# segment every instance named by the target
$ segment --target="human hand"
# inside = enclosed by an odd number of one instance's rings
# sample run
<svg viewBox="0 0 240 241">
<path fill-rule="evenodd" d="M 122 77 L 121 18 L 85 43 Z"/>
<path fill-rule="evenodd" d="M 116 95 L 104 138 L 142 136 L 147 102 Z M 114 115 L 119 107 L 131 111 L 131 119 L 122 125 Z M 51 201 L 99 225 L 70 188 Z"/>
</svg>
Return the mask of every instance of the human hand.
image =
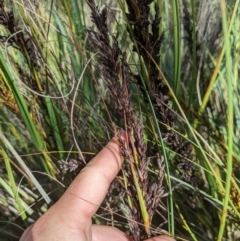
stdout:
<svg viewBox="0 0 240 241">
<path fill-rule="evenodd" d="M 121 160 L 117 141 L 114 137 L 101 151 L 97 156 L 93 158 L 74 180 L 66 191 L 58 201 L 42 216 L 24 232 L 20 240 L 21 241 L 133 241 L 128 235 L 116 228 L 107 226 L 93 225 L 91 219 L 101 204 L 108 191 L 109 186 L 121 168 Z M 147 241 L 174 241 L 174 239 L 164 235 L 148 239 Z"/>
</svg>

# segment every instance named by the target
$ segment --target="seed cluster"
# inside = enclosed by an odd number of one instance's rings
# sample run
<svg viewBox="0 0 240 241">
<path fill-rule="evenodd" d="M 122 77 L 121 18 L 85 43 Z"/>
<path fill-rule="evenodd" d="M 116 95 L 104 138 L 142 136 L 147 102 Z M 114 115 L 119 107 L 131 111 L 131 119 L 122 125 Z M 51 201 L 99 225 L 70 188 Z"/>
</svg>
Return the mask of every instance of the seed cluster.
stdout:
<svg viewBox="0 0 240 241">
<path fill-rule="evenodd" d="M 9 12 L 5 10 L 4 1 L 0 1 L 0 24 L 4 26 L 9 31 L 10 35 L 0 36 L 0 42 L 6 42 L 13 47 L 14 47 L 21 51 L 24 56 L 29 63 L 30 64 L 34 67 L 39 67 L 40 65 L 40 56 L 36 46 L 31 37 L 31 36 L 26 33 L 26 32 L 19 28 L 17 23 L 16 23 L 13 11 L 9 11 Z"/>
<path fill-rule="evenodd" d="M 125 160 L 122 170 L 124 194 L 121 198 L 128 216 L 128 221 L 132 238 L 136 241 L 148 238 L 154 235 L 150 228 L 153 217 L 163 197 L 167 195 L 164 190 L 164 174 L 165 168 L 163 155 L 160 153 L 158 148 L 153 148 L 154 152 L 153 157 L 148 157 L 149 154 L 146 142 L 144 139 L 144 130 L 143 119 L 137 115 L 132 105 L 131 98 L 131 83 L 134 82 L 138 86 L 144 102 L 148 105 L 149 101 L 148 95 L 149 95 L 157 117 L 160 123 L 164 123 L 161 127 L 162 136 L 167 146 L 176 154 L 172 161 L 172 165 L 177 166 L 178 173 L 173 173 L 184 181 L 193 185 L 196 171 L 193 164 L 185 159 L 191 159 L 192 148 L 188 143 L 183 141 L 181 137 L 173 131 L 175 124 L 175 112 L 169 107 L 169 92 L 159 73 L 160 50 L 164 35 L 160 33 L 159 26 L 161 20 L 158 6 L 151 0 L 127 0 L 126 3 L 127 8 L 126 17 L 128 28 L 127 28 L 133 52 L 143 61 L 140 71 L 134 71 L 130 66 L 126 58 L 126 54 L 119 46 L 117 36 L 112 35 L 108 29 L 107 22 L 107 11 L 105 7 L 101 12 L 92 0 L 87 1 L 91 11 L 92 20 L 98 31 L 87 30 L 92 43 L 100 53 L 100 57 L 97 58 L 96 70 L 105 82 L 111 97 L 115 112 L 124 125 L 129 139 L 127 144 L 121 138 L 118 131 L 117 135 L 120 146 L 121 153 Z M 149 173 L 148 169 L 150 165 L 155 165 L 159 171 L 156 179 L 149 178 Z M 150 15 L 150 4 L 154 4 L 155 13 L 153 18 Z M 142 80 L 142 74 L 145 80 Z"/>
</svg>

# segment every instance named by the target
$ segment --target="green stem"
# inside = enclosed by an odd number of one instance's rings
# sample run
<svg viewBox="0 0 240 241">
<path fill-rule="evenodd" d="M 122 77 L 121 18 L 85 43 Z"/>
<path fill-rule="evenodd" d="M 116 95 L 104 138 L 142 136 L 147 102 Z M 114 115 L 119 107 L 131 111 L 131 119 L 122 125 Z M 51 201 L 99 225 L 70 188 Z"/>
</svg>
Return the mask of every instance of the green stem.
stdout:
<svg viewBox="0 0 240 241">
<path fill-rule="evenodd" d="M 218 241 L 222 240 L 226 224 L 227 212 L 228 207 L 229 203 L 229 198 L 231 182 L 232 168 L 232 162 L 233 140 L 233 105 L 233 93 L 232 68 L 231 53 L 229 37 L 228 26 L 226 10 L 226 4 L 224 0 L 220 0 L 220 4 L 222 13 L 222 20 L 224 36 L 225 45 L 226 67 L 227 83 L 228 105 L 228 142 L 227 165 L 227 171 L 225 189 L 225 194 L 222 213 L 220 226 L 218 234 Z"/>
<path fill-rule="evenodd" d="M 178 97 L 180 86 L 180 79 L 181 63 L 180 59 L 181 51 L 180 40 L 181 42 L 180 36 L 180 32 L 179 9 L 179 5 L 178 0 L 172 0 L 173 10 L 173 16 L 174 34 L 174 91 L 176 96 Z"/>
<path fill-rule="evenodd" d="M 133 178 L 134 182 L 134 185 L 136 189 L 139 202 L 139 204 L 143 221 L 144 225 L 145 231 L 148 237 L 150 237 L 150 223 L 149 216 L 146 205 L 144 197 L 144 194 L 139 184 L 138 178 L 135 171 L 134 164 L 134 162 L 137 166 L 139 162 L 138 160 L 138 156 L 133 154 L 133 159 L 130 155 L 130 165 Z M 134 144 L 132 137 L 130 135 L 130 142 L 133 153 L 137 153 Z"/>
</svg>

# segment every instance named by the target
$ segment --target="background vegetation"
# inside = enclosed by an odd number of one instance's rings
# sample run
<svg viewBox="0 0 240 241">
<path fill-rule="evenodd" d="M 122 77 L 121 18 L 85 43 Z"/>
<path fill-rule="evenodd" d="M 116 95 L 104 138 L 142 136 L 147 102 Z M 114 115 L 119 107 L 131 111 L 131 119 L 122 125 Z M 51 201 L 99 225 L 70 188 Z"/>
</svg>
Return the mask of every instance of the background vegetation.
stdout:
<svg viewBox="0 0 240 241">
<path fill-rule="evenodd" d="M 240 240 L 240 234 L 240 104 L 239 70 L 240 62 L 240 9 L 238 0 L 201 1 L 193 0 L 152 1 L 137 0 L 100 1 L 96 2 L 79 0 L 40 1 L 0 0 L 0 182 L 0 240 L 19 240 L 23 230 L 43 213 L 58 199 L 79 171 L 108 141 L 113 135 L 119 137 L 119 130 L 124 129 L 129 133 L 131 145 L 127 147 L 119 138 L 122 153 L 126 160 L 123 169 L 109 191 L 107 198 L 93 219 L 95 223 L 113 225 L 129 233 L 136 240 L 165 232 L 179 240 Z M 138 204 L 143 201 L 143 210 Z"/>
</svg>

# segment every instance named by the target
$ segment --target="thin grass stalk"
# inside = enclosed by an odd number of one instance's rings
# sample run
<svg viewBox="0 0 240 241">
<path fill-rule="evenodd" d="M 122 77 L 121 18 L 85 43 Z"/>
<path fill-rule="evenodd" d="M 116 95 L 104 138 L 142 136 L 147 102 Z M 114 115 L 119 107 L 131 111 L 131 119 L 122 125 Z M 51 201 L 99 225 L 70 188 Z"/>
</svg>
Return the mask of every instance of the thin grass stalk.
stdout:
<svg viewBox="0 0 240 241">
<path fill-rule="evenodd" d="M 183 223 L 183 226 L 188 232 L 191 236 L 194 241 L 198 241 L 195 235 L 192 231 L 183 215 L 177 203 L 175 203 L 176 208 Z"/>
<path fill-rule="evenodd" d="M 235 47 L 236 47 L 235 56 L 234 55 L 235 60 L 234 67 L 234 81 L 235 79 L 234 85 L 234 87 L 236 90 L 239 86 L 239 73 L 238 68 L 239 70 L 240 56 L 240 41 L 238 38 L 238 42 Z M 238 18 L 236 18 L 236 31 L 238 35 L 238 29 L 240 29 L 240 19 Z M 240 114 L 238 111 L 238 116 L 240 116 Z M 240 12 L 239 13 L 240 15 Z"/>
<path fill-rule="evenodd" d="M 173 21 L 174 37 L 174 92 L 177 98 L 179 96 L 180 84 L 181 63 L 181 24 L 179 14 L 179 4 L 178 0 L 172 0 Z"/>
<path fill-rule="evenodd" d="M 140 187 L 138 178 L 136 172 L 134 168 L 134 163 L 137 163 L 138 161 L 137 159 L 136 161 L 136 156 L 133 157 L 133 159 L 130 155 L 130 160 L 129 162 L 131 169 L 132 174 L 134 183 L 136 189 L 139 202 L 140 209 L 143 221 L 143 226 L 144 224 L 145 231 L 148 236 L 150 236 L 150 223 L 149 216 L 146 205 L 143 195 L 144 194 Z M 130 140 L 132 148 L 135 148 L 133 143 Z"/>
<path fill-rule="evenodd" d="M 49 37 L 50 25 L 52 18 L 53 4 L 53 0 L 52 0 L 50 6 L 50 12 L 47 25 L 46 38 L 47 43 L 49 41 Z M 47 86 L 49 86 L 49 82 L 47 73 L 48 69 L 47 71 L 47 66 L 45 66 L 46 80 Z M 48 60 L 48 50 L 46 47 L 45 54 L 45 61 L 47 64 Z M 50 105 L 47 103 L 50 101 L 46 100 L 46 105 L 48 106 L 47 108 L 49 112 L 49 110 Z M 56 136 L 55 130 L 54 133 L 57 143 L 57 147 L 59 144 L 59 142 Z M 60 158 L 62 158 L 61 155 Z M 54 126 L 57 124 L 53 125 Z M 51 122 L 51 119 L 50 120 Z M 58 133 L 59 135 L 59 132 Z"/>
<path fill-rule="evenodd" d="M 195 0 L 191 0 L 192 16 L 192 42 L 193 40 L 192 48 L 193 46 L 192 53 L 193 53 L 192 58 L 192 79 L 190 87 L 189 99 L 188 104 L 188 111 L 190 111 L 192 104 L 193 99 L 193 95 L 196 84 L 196 79 L 197 73 L 196 75 L 197 69 L 197 47 L 196 30 L 196 22 L 195 5 Z"/>
<path fill-rule="evenodd" d="M 202 103 L 198 111 L 198 115 L 201 116 L 205 109 L 210 97 L 210 95 L 212 92 L 213 85 L 214 85 L 217 79 L 217 76 L 220 71 L 220 65 L 221 65 L 224 54 L 224 47 L 223 47 L 221 52 L 217 61 L 217 63 L 214 70 L 208 85 L 207 89 L 203 98 Z M 193 126 L 195 128 L 197 128 L 198 122 L 197 118 L 196 120 L 195 118 Z"/>
<path fill-rule="evenodd" d="M 225 47 L 226 67 L 227 88 L 228 100 L 228 116 L 228 143 L 227 164 L 227 168 L 225 188 L 223 207 L 221 218 L 221 221 L 217 240 L 220 241 L 223 239 L 223 235 L 225 230 L 227 214 L 229 212 L 227 212 L 230 196 L 229 197 L 230 191 L 231 182 L 232 168 L 232 162 L 233 140 L 234 131 L 233 126 L 233 116 L 234 112 L 233 107 L 233 82 L 232 69 L 231 50 L 229 38 L 229 29 L 227 16 L 226 9 L 226 5 L 225 0 L 220 0 L 220 3 L 222 15 L 222 20 L 224 36 Z"/>
</svg>

